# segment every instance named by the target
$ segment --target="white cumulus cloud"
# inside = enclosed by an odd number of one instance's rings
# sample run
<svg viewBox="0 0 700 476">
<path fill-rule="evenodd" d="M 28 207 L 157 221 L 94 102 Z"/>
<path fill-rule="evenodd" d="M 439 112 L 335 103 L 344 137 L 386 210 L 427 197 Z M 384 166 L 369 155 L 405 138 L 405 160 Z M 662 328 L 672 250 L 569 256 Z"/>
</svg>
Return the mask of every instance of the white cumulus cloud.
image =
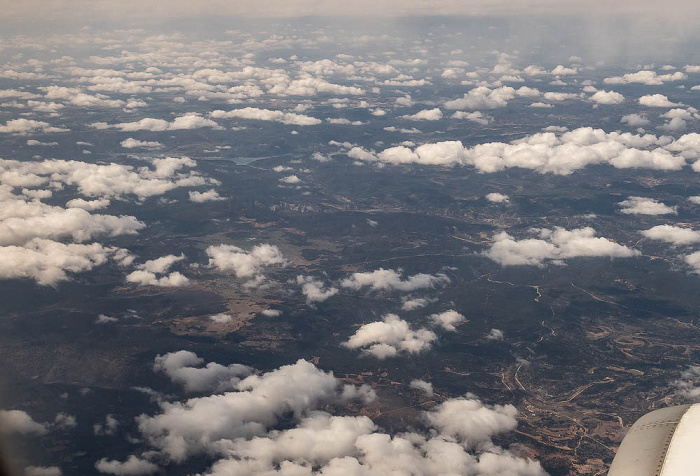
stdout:
<svg viewBox="0 0 700 476">
<path fill-rule="evenodd" d="M 315 279 L 310 276 L 306 276 L 298 275 L 296 279 L 297 283 L 301 286 L 301 290 L 308 303 L 322 302 L 337 294 L 339 290 L 333 286 L 327 287 L 322 281 Z"/>
<path fill-rule="evenodd" d="M 508 195 L 503 194 L 495 192 L 485 194 L 485 198 L 489 201 L 495 203 L 508 203 L 510 200 Z"/>
<path fill-rule="evenodd" d="M 313 117 L 300 114 L 284 112 L 283 111 L 246 107 L 247 108 L 236 109 L 229 111 L 216 110 L 210 113 L 210 116 L 216 119 L 229 118 L 237 118 L 254 120 L 279 122 L 284 124 L 302 126 L 317 125 L 321 123 L 321 120 Z"/>
<path fill-rule="evenodd" d="M 598 104 L 607 105 L 619 104 L 623 103 L 625 99 L 623 95 L 614 91 L 605 91 L 601 90 L 594 93 L 589 99 L 589 100 Z"/>
<path fill-rule="evenodd" d="M 466 318 L 458 312 L 453 310 L 449 310 L 441 313 L 433 314 L 429 317 L 433 323 L 440 326 L 448 331 L 455 331 L 456 329 L 455 325 L 457 325 L 466 322 Z"/>
<path fill-rule="evenodd" d="M 406 115 L 400 117 L 408 120 L 417 120 L 436 121 L 442 119 L 443 115 L 442 111 L 438 107 L 433 109 L 428 109 L 422 110 L 412 115 Z"/>
<path fill-rule="evenodd" d="M 381 268 L 372 272 L 358 272 L 354 273 L 349 277 L 342 280 L 340 284 L 343 287 L 358 290 L 364 287 L 369 287 L 373 290 L 386 290 L 412 291 L 423 288 L 432 288 L 440 284 L 446 284 L 450 282 L 449 278 L 445 274 L 432 275 L 421 273 L 403 279 L 401 270 L 394 270 Z"/>
<path fill-rule="evenodd" d="M 413 354 L 428 350 L 437 338 L 435 333 L 425 328 L 421 328 L 417 330 L 412 330 L 408 323 L 395 314 L 387 314 L 382 321 L 374 322 L 361 326 L 342 346 L 352 349 L 362 349 L 365 353 L 380 359 L 396 356 L 399 352 Z"/>
<path fill-rule="evenodd" d="M 549 262 L 563 264 L 566 259 L 581 257 L 596 257 L 625 258 L 638 256 L 640 252 L 602 237 L 596 237 L 595 229 L 588 227 L 571 230 L 557 227 L 553 229 L 537 229 L 538 238 L 529 238 L 521 240 L 517 240 L 505 232 L 500 232 L 493 237 L 494 241 L 491 248 L 483 254 L 503 266 L 525 265 L 542 266 Z"/>
<path fill-rule="evenodd" d="M 700 242 L 700 231 L 693 230 L 693 229 L 670 225 L 658 225 L 641 232 L 643 236 L 655 240 L 671 243 L 674 245 L 686 245 Z"/>
<path fill-rule="evenodd" d="M 153 474 L 159 471 L 159 467 L 155 464 L 132 455 L 125 461 L 123 462 L 116 460 L 108 460 L 107 458 L 103 458 L 96 462 L 95 467 L 99 473 L 110 474 L 118 476 L 140 476 Z"/>
<path fill-rule="evenodd" d="M 667 108 L 677 106 L 679 105 L 670 101 L 667 96 L 660 94 L 653 94 L 651 95 L 646 95 L 639 98 L 639 104 L 644 106 L 651 107 L 656 107 Z"/>
<path fill-rule="evenodd" d="M 155 141 L 145 141 L 137 140 L 132 138 L 128 138 L 120 142 L 120 145 L 124 148 L 130 149 L 135 148 L 155 149 L 159 149 L 163 147 L 162 143 Z"/>
<path fill-rule="evenodd" d="M 189 194 L 189 200 L 196 203 L 200 203 L 225 200 L 225 197 L 220 196 L 216 190 L 212 189 L 204 192 L 192 191 L 188 192 Z"/>
<path fill-rule="evenodd" d="M 632 196 L 618 204 L 621 208 L 620 212 L 627 214 L 663 215 L 668 214 L 677 214 L 676 207 L 671 207 L 657 201 L 658 200 L 641 197 Z"/>
<path fill-rule="evenodd" d="M 258 280 L 263 279 L 261 272 L 268 267 L 278 265 L 285 265 L 286 261 L 281 252 L 276 246 L 267 244 L 256 245 L 252 250 L 247 251 L 234 245 L 223 245 L 209 246 L 206 251 L 209 258 L 209 266 L 213 267 L 222 272 L 231 272 L 239 278 L 253 279 Z"/>
<path fill-rule="evenodd" d="M 219 393 L 236 388 L 241 379 L 246 377 L 252 373 L 252 368 L 239 364 L 231 364 L 226 366 L 213 362 L 200 366 L 205 361 L 193 352 L 181 350 L 181 351 L 159 355 L 155 359 L 154 370 L 165 373 L 170 378 L 172 382 L 182 386 L 188 392 L 214 392 Z"/>
<path fill-rule="evenodd" d="M 118 129 L 122 131 L 129 132 L 144 130 L 155 132 L 162 131 L 189 130 L 203 128 L 209 128 L 221 130 L 223 128 L 216 122 L 193 113 L 177 117 L 171 122 L 162 119 L 150 118 L 146 118 L 133 122 L 110 124 L 102 122 L 93 123 L 91 126 L 97 129 Z"/>
</svg>

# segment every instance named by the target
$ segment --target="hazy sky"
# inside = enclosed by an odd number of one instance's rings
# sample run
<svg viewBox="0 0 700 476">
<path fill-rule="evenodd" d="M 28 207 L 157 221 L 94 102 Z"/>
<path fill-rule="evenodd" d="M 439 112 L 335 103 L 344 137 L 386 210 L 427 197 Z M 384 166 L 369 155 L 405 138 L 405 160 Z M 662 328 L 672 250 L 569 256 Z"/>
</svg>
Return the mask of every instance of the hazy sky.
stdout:
<svg viewBox="0 0 700 476">
<path fill-rule="evenodd" d="M 625 0 L 613 2 L 606 0 L 373 0 L 340 1 L 336 0 L 178 0 L 27 0 L 20 1 L 2 0 L 2 16 L 5 22 L 23 20 L 53 20 L 60 21 L 83 20 L 109 20 L 142 22 L 156 22 L 167 19 L 206 16 L 236 16 L 281 17 L 320 15 L 398 16 L 415 15 L 502 15 L 525 14 L 608 15 L 642 16 L 696 22 L 700 13 L 700 3 L 692 0 L 672 0 L 661 2 L 654 0 Z"/>
</svg>

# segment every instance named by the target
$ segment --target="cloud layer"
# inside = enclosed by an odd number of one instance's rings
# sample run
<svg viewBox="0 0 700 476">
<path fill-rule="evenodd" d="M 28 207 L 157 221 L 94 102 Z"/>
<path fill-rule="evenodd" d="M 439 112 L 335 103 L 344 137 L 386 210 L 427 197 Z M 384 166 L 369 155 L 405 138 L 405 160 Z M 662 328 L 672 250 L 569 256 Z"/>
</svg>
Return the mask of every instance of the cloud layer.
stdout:
<svg viewBox="0 0 700 476">
<path fill-rule="evenodd" d="M 686 163 L 686 158 L 697 158 L 700 151 L 700 144 L 691 133 L 674 140 L 667 136 L 641 135 L 615 132 L 607 133 L 600 129 L 584 127 L 560 135 L 550 132 L 536 134 L 508 143 L 496 142 L 481 144 L 468 148 L 459 141 L 447 141 L 422 145 L 413 149 L 403 146 L 392 147 L 377 153 L 358 147 L 351 148 L 347 153 L 349 157 L 361 161 L 399 165 L 408 164 L 451 166 L 471 166 L 483 173 L 492 173 L 516 167 L 532 170 L 541 173 L 568 175 L 587 166 L 602 164 L 607 164 L 619 169 L 636 168 L 663 170 L 680 170 Z"/>
<path fill-rule="evenodd" d="M 486 405 L 472 395 L 448 399 L 423 412 L 418 427 L 408 432 L 393 435 L 385 432 L 366 416 L 338 416 L 320 409 L 354 400 L 369 405 L 375 398 L 373 391 L 365 386 L 344 385 L 330 373 L 323 372 L 307 361 L 300 360 L 295 363 L 233 382 L 226 371 L 221 374 L 222 381 L 232 384 L 229 390 L 181 401 L 161 401 L 158 414 L 138 416 L 139 431 L 153 450 L 140 455 L 131 455 L 123 462 L 101 458 L 96 464 L 97 470 L 112 474 L 149 474 L 157 470 L 159 461 L 182 463 L 197 455 L 208 454 L 216 460 L 206 474 L 211 476 L 226 475 L 290 474 L 309 476 L 404 474 L 442 475 L 447 474 L 542 476 L 546 474 L 538 463 L 518 457 L 506 449 L 497 446 L 490 440 L 493 436 L 511 431 L 517 427 L 517 410 L 511 405 Z M 195 354 L 182 351 L 156 358 L 156 368 L 168 372 L 194 368 L 203 363 Z M 430 383 L 414 381 L 410 386 L 433 393 Z M 198 370 L 225 367 L 210 363 Z M 284 416 L 284 429 L 275 428 Z"/>
</svg>

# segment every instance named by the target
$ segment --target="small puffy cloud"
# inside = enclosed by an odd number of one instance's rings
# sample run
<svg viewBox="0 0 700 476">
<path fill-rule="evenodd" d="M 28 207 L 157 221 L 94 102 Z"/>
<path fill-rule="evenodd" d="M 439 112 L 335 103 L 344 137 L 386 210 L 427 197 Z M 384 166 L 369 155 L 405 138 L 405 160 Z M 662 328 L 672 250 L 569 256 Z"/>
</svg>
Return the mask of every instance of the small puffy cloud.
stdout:
<svg viewBox="0 0 700 476">
<path fill-rule="evenodd" d="M 75 199 L 72 199 L 66 202 L 66 208 L 78 208 L 89 211 L 92 211 L 104 208 L 110 205 L 110 200 L 106 199 L 84 200 L 86 199 L 79 198 Z"/>
<path fill-rule="evenodd" d="M 179 272 L 173 272 L 159 278 L 155 273 L 141 270 L 137 270 L 127 275 L 126 278 L 127 282 L 146 286 L 148 285 L 162 287 L 179 287 L 186 286 L 190 280 Z"/>
<path fill-rule="evenodd" d="M 27 140 L 27 145 L 30 146 L 56 146 L 60 144 L 57 142 L 43 142 L 36 140 L 29 139 L 31 140 Z"/>
<path fill-rule="evenodd" d="M 252 373 L 252 368 L 239 364 L 233 364 L 226 366 L 213 362 L 209 363 L 202 367 L 204 360 L 191 351 L 181 351 L 157 356 L 153 367 L 155 371 L 164 373 L 170 378 L 172 382 L 182 386 L 188 392 L 199 392 L 212 391 L 217 393 L 233 389 L 244 378 Z"/>
<path fill-rule="evenodd" d="M 62 476 L 62 472 L 60 468 L 56 466 L 47 467 L 31 466 L 27 466 L 24 470 L 25 476 Z"/>
<path fill-rule="evenodd" d="M 466 322 L 466 318 L 461 314 L 456 311 L 452 310 L 448 310 L 441 313 L 436 314 L 432 314 L 429 318 L 435 324 L 440 326 L 444 329 L 448 331 L 456 331 L 456 325 Z"/>
<path fill-rule="evenodd" d="M 508 203 L 510 200 L 508 195 L 503 194 L 495 192 L 494 192 L 486 194 L 485 196 L 486 200 L 487 200 L 494 203 Z"/>
<path fill-rule="evenodd" d="M 320 78 L 309 77 L 294 80 L 284 84 L 278 84 L 268 90 L 269 93 L 285 96 L 315 96 L 319 94 L 352 95 L 362 95 L 366 93 L 363 89 L 351 86 L 345 86 L 331 83 Z"/>
<path fill-rule="evenodd" d="M 648 85 L 661 85 L 665 82 L 684 80 L 688 78 L 688 76 L 681 72 L 676 72 L 659 76 L 655 71 L 645 70 L 644 70 L 633 73 L 629 73 L 622 76 L 609 77 L 604 79 L 604 84 L 623 84 L 638 83 Z"/>
<path fill-rule="evenodd" d="M 382 83 L 383 85 L 400 87 L 417 87 L 421 86 L 430 85 L 430 81 L 423 79 L 416 79 L 411 76 L 405 75 L 399 75 L 398 77 L 383 81 Z"/>
<path fill-rule="evenodd" d="M 419 379 L 415 379 L 410 382 L 409 386 L 414 389 L 419 390 L 425 393 L 427 397 L 432 397 L 434 392 L 432 384 L 428 382 Z"/>
<path fill-rule="evenodd" d="M 68 129 L 51 126 L 50 124 L 46 122 L 22 118 L 9 120 L 4 125 L 0 125 L 0 133 L 26 134 L 33 133 L 49 133 L 66 132 Z"/>
<path fill-rule="evenodd" d="M 46 189 L 27 189 L 25 188 L 21 190 L 22 195 L 28 198 L 38 201 L 43 199 L 48 198 L 53 196 L 53 191 Z M 38 205 L 38 203 L 36 202 L 33 204 Z M 40 204 L 37 208 L 41 208 Z M 21 213 L 18 215 L 22 215 Z"/>
<path fill-rule="evenodd" d="M 691 266 L 693 270 L 696 274 L 700 274 L 700 251 L 698 252 L 692 253 L 684 257 L 685 262 L 690 266 Z"/>
<path fill-rule="evenodd" d="M 159 149 L 163 147 L 162 143 L 155 141 L 145 141 L 137 140 L 132 138 L 128 138 L 120 142 L 120 145 L 124 148 L 131 149 L 135 148 L 154 149 Z"/>
<path fill-rule="evenodd" d="M 674 117 L 657 128 L 666 132 L 681 132 L 685 130 L 687 126 L 687 124 L 685 120 L 679 117 Z"/>
<path fill-rule="evenodd" d="M 482 109 L 493 109 L 505 107 L 510 100 L 514 99 L 517 95 L 516 89 L 506 86 L 495 89 L 491 89 L 485 86 L 480 86 L 471 90 L 461 98 L 444 102 L 445 107 L 449 109 L 467 109 L 471 110 Z"/>
<path fill-rule="evenodd" d="M 27 106 L 36 112 L 48 113 L 53 115 L 57 115 L 57 112 L 65 108 L 66 106 L 62 104 L 54 102 L 28 101 Z"/>
<path fill-rule="evenodd" d="M 211 246 L 207 248 L 206 252 L 209 257 L 209 266 L 213 267 L 222 272 L 233 272 L 238 278 L 255 279 L 262 279 L 261 273 L 265 268 L 276 265 L 285 265 L 286 261 L 278 247 L 267 244 L 256 245 L 251 251 L 246 251 L 238 247 L 231 245 L 221 245 Z"/>
<path fill-rule="evenodd" d="M 220 196 L 216 190 L 212 189 L 204 192 L 192 191 L 189 192 L 189 200 L 196 203 L 200 203 L 225 200 L 226 198 Z"/>
<path fill-rule="evenodd" d="M 394 126 L 388 126 L 383 128 L 383 130 L 390 132 L 399 132 L 405 134 L 420 134 L 421 132 L 420 130 L 414 127 L 415 128 L 398 128 Z"/>
<path fill-rule="evenodd" d="M 414 103 L 410 95 L 406 95 L 402 97 L 400 97 L 395 99 L 395 105 L 398 107 L 410 107 L 414 105 Z"/>
<path fill-rule="evenodd" d="M 516 90 L 517 97 L 521 97 L 530 98 L 538 97 L 542 94 L 541 93 L 538 89 L 525 86 L 522 86 Z"/>
<path fill-rule="evenodd" d="M 620 122 L 627 125 L 631 127 L 641 127 L 649 125 L 650 121 L 645 117 L 639 114 L 632 114 L 626 115 L 622 117 Z"/>
<path fill-rule="evenodd" d="M 184 260 L 185 256 L 182 254 L 178 256 L 172 255 L 164 256 L 156 259 L 147 261 L 142 264 L 137 266 L 137 270 L 127 275 L 126 278 L 127 282 L 143 285 L 147 285 L 165 287 L 180 287 L 188 284 L 190 280 L 178 272 L 173 272 L 164 276 L 157 277 L 160 275 L 166 274 L 174 263 Z"/>
<path fill-rule="evenodd" d="M 601 90 L 594 93 L 589 99 L 589 100 L 598 104 L 605 105 L 610 105 L 619 104 L 623 103 L 625 99 L 623 95 L 614 91 L 605 91 Z"/>
<path fill-rule="evenodd" d="M 223 313 L 219 313 L 219 314 L 212 315 L 209 319 L 213 322 L 217 324 L 225 324 L 230 322 L 234 319 L 231 315 Z"/>
<path fill-rule="evenodd" d="M 424 144 L 412 150 L 404 146 L 393 147 L 385 150 L 376 155 L 357 147 L 352 148 L 347 154 L 352 158 L 365 161 L 375 161 L 396 164 L 410 164 L 414 163 L 426 165 L 438 165 L 453 166 L 462 163 L 465 159 L 466 152 L 461 142 L 457 141 L 447 141 L 434 144 Z"/>
<path fill-rule="evenodd" d="M 659 202 L 654 199 L 650 199 L 641 197 L 632 196 L 618 204 L 621 208 L 621 212 L 625 214 L 663 215 L 668 214 L 677 214 L 676 207 L 671 207 Z"/>
<path fill-rule="evenodd" d="M 668 111 L 659 116 L 663 118 L 672 119 L 677 118 L 687 120 L 700 119 L 697 109 L 691 107 L 686 109 L 682 108 L 675 108 Z"/>
<path fill-rule="evenodd" d="M 669 119 L 664 124 L 658 127 L 658 129 L 668 132 L 679 132 L 685 130 L 687 126 L 686 121 L 700 119 L 700 116 L 695 108 L 689 108 L 685 109 L 681 108 L 674 108 L 659 116 L 661 118 Z"/>
<path fill-rule="evenodd" d="M 63 413 L 58 413 L 55 418 L 54 425 L 55 428 L 61 429 L 65 430 L 74 428 L 77 426 L 77 422 L 75 416 L 69 414 Z"/>
<path fill-rule="evenodd" d="M 86 244 L 66 244 L 54 241 L 42 239 L 34 239 L 21 246 L 8 246 L 0 247 L 0 279 L 10 279 L 29 278 L 41 285 L 57 286 L 60 282 L 69 280 L 68 273 L 78 273 L 88 271 L 107 262 L 109 258 L 117 253 L 118 249 L 104 246 L 98 243 Z"/>
<path fill-rule="evenodd" d="M 690 159 L 695 159 L 700 158 L 700 134 L 696 133 L 688 133 L 676 139 L 665 147 L 666 149 L 673 152 L 678 152 L 680 156 Z M 700 172 L 700 164 L 696 162 L 692 164 L 693 171 Z"/>
<path fill-rule="evenodd" d="M 96 435 L 115 435 L 119 426 L 119 422 L 112 414 L 108 414 L 105 418 L 105 422 L 93 425 L 93 433 Z"/>
<path fill-rule="evenodd" d="M 263 311 L 261 311 L 261 314 L 267 317 L 278 317 L 282 315 L 282 311 L 274 309 L 267 309 Z"/>
<path fill-rule="evenodd" d="M 103 458 L 95 463 L 95 467 L 99 473 L 116 475 L 117 476 L 140 476 L 153 474 L 159 471 L 159 467 L 155 464 L 132 455 L 125 461 L 123 463 L 116 460 L 110 460 Z"/>
<path fill-rule="evenodd" d="M 296 175 L 290 175 L 292 176 L 287 176 L 280 179 L 278 180 L 281 182 L 288 184 L 297 184 L 301 182 L 301 179 Z"/>
<path fill-rule="evenodd" d="M 124 100 L 115 99 L 111 99 L 107 96 L 100 94 L 93 95 L 87 94 L 76 88 L 71 88 L 53 85 L 43 88 L 39 88 L 45 91 L 45 97 L 48 99 L 56 99 L 68 101 L 68 103 L 77 107 L 102 109 L 107 108 L 118 108 L 125 105 Z"/>
<path fill-rule="evenodd" d="M 268 121 L 278 122 L 289 125 L 304 126 L 317 125 L 321 123 L 321 120 L 313 117 L 300 114 L 283 112 L 283 111 L 247 107 L 240 109 L 236 109 L 229 111 L 216 110 L 210 113 L 211 117 L 216 119 L 231 118 L 237 118 L 253 120 Z"/>
<path fill-rule="evenodd" d="M 479 111 L 468 112 L 462 111 L 456 111 L 450 117 L 454 119 L 464 119 L 481 124 L 482 125 L 487 125 L 493 122 L 493 117 L 486 115 Z"/>
<path fill-rule="evenodd" d="M 417 120 L 436 121 L 442 119 L 443 115 L 442 111 L 438 107 L 433 109 L 428 109 L 422 110 L 412 115 L 407 115 L 401 116 L 401 118 L 411 120 Z"/>
<path fill-rule="evenodd" d="M 337 294 L 339 290 L 334 287 L 326 287 L 322 281 L 313 278 L 309 276 L 298 275 L 296 279 L 297 283 L 301 286 L 302 294 L 305 296 L 307 303 L 322 302 Z"/>
<path fill-rule="evenodd" d="M 573 75 L 577 73 L 578 72 L 576 68 L 572 68 L 566 67 L 562 65 L 558 65 L 549 73 L 556 76 L 567 75 Z"/>
<path fill-rule="evenodd" d="M 129 132 L 144 130 L 156 132 L 161 131 L 190 130 L 202 128 L 209 128 L 221 130 L 223 128 L 216 122 L 193 113 L 178 117 L 171 122 L 162 119 L 146 118 L 134 122 L 110 124 L 101 122 L 91 124 L 91 126 L 97 129 L 118 129 L 122 131 Z"/>
<path fill-rule="evenodd" d="M 10 435 L 14 434 L 31 435 L 42 435 L 47 433 L 50 426 L 48 423 L 38 423 L 27 413 L 21 410 L 0 410 L 0 434 Z"/>
<path fill-rule="evenodd" d="M 402 300 L 402 304 L 401 309 L 405 311 L 411 311 L 419 309 L 425 307 L 429 304 L 436 301 L 435 299 L 425 298 L 411 298 L 407 297 Z"/>
<path fill-rule="evenodd" d="M 540 67 L 535 65 L 529 65 L 523 69 L 523 73 L 529 76 L 539 76 L 548 74 L 548 72 Z"/>
<path fill-rule="evenodd" d="M 115 317 L 108 316 L 104 314 L 99 314 L 95 322 L 97 324 L 107 324 L 117 322 L 119 321 L 119 319 Z"/>
<path fill-rule="evenodd" d="M 163 256 L 157 259 L 149 260 L 142 264 L 137 266 L 138 269 L 142 269 L 154 273 L 164 273 L 168 271 L 172 266 L 172 265 L 185 259 L 184 253 L 179 255 L 169 255 Z"/>
<path fill-rule="evenodd" d="M 644 106 L 651 107 L 656 107 L 667 108 L 672 107 L 680 105 L 670 101 L 667 96 L 660 94 L 653 94 L 651 95 L 646 95 L 639 98 L 639 104 Z"/>
<path fill-rule="evenodd" d="M 421 273 L 402 279 L 402 271 L 381 268 L 372 272 L 358 272 L 354 273 L 349 277 L 342 280 L 340 284 L 343 287 L 358 290 L 364 287 L 369 287 L 373 290 L 381 290 L 390 291 L 395 290 L 408 292 L 424 288 L 432 288 L 440 284 L 446 284 L 450 282 L 449 278 L 445 274 L 432 275 Z"/>
<path fill-rule="evenodd" d="M 581 97 L 581 95 L 574 93 L 552 92 L 546 92 L 543 96 L 545 100 L 552 101 L 564 101 L 573 99 L 577 99 Z"/>
<path fill-rule="evenodd" d="M 352 121 L 346 118 L 327 118 L 326 121 L 331 124 L 340 125 L 350 125 L 357 126 L 366 124 L 361 121 Z"/>
<path fill-rule="evenodd" d="M 106 96 L 101 94 L 93 95 L 82 93 L 78 93 L 69 100 L 70 104 L 78 107 L 98 109 L 111 108 L 119 108 L 125 105 L 124 100 L 114 99 L 110 99 Z"/>
<path fill-rule="evenodd" d="M 682 398 L 691 402 L 695 402 L 700 401 L 700 366 L 692 365 L 681 373 L 680 378 L 673 382 L 673 386 L 677 388 L 676 394 L 682 397 Z"/>
<path fill-rule="evenodd" d="M 0 99 L 6 99 L 10 98 L 17 99 L 29 99 L 41 97 L 36 94 L 18 90 L 14 89 L 2 89 L 0 92 Z"/>
<path fill-rule="evenodd" d="M 130 98 L 126 103 L 124 107 L 124 108 L 128 110 L 131 109 L 135 109 L 141 107 L 146 107 L 148 104 L 144 101 L 140 99 Z"/>
<path fill-rule="evenodd" d="M 441 78 L 450 79 L 454 79 L 459 75 L 458 71 L 460 70 L 455 70 L 451 68 L 445 68 L 440 76 Z M 459 71 L 463 74 L 464 74 L 464 71 Z"/>
<path fill-rule="evenodd" d="M 641 231 L 642 235 L 650 239 L 671 243 L 674 245 L 686 245 L 700 242 L 700 231 L 696 231 L 689 228 L 680 227 L 671 225 L 658 225 L 647 230 Z"/>
<path fill-rule="evenodd" d="M 566 259 L 581 257 L 597 257 L 624 258 L 638 256 L 641 252 L 629 248 L 602 237 L 596 237 L 595 229 L 588 227 L 572 230 L 557 227 L 552 230 L 548 229 L 536 229 L 539 237 L 520 240 L 516 240 L 505 232 L 498 233 L 494 237 L 494 242 L 491 247 L 484 255 L 503 266 L 526 265 L 543 266 L 548 262 L 563 264 Z"/>
<path fill-rule="evenodd" d="M 428 421 L 445 435 L 449 435 L 457 438 L 468 446 L 473 446 L 482 441 L 487 440 L 494 435 L 515 429 L 517 425 L 516 417 L 518 413 L 517 409 L 512 405 L 497 405 L 490 408 L 484 405 L 478 400 L 470 398 L 459 398 L 446 401 L 436 407 L 426 414 Z"/>
<path fill-rule="evenodd" d="M 437 337 L 435 333 L 425 328 L 421 328 L 415 331 L 411 329 L 408 323 L 395 314 L 387 314 L 382 321 L 373 322 L 362 326 L 345 342 L 340 345 L 352 349 L 362 349 L 364 353 L 371 355 L 379 359 L 396 356 L 399 352 L 411 354 L 415 354 L 430 349 Z"/>
<path fill-rule="evenodd" d="M 503 340 L 504 336 L 504 335 L 503 331 L 495 328 L 494 328 L 490 330 L 490 331 L 486 336 L 487 340 Z"/>
</svg>

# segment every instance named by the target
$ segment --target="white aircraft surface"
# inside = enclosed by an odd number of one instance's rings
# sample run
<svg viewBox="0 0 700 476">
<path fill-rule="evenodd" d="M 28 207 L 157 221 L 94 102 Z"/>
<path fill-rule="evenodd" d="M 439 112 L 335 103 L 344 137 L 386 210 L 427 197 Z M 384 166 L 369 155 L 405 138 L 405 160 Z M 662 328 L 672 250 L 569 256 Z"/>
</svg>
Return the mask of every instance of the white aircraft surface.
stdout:
<svg viewBox="0 0 700 476">
<path fill-rule="evenodd" d="M 690 405 L 683 405 L 664 408 L 650 412 L 636 421 L 623 440 L 613 461 L 607 476 L 689 476 L 700 475 L 700 403 Z"/>
</svg>

